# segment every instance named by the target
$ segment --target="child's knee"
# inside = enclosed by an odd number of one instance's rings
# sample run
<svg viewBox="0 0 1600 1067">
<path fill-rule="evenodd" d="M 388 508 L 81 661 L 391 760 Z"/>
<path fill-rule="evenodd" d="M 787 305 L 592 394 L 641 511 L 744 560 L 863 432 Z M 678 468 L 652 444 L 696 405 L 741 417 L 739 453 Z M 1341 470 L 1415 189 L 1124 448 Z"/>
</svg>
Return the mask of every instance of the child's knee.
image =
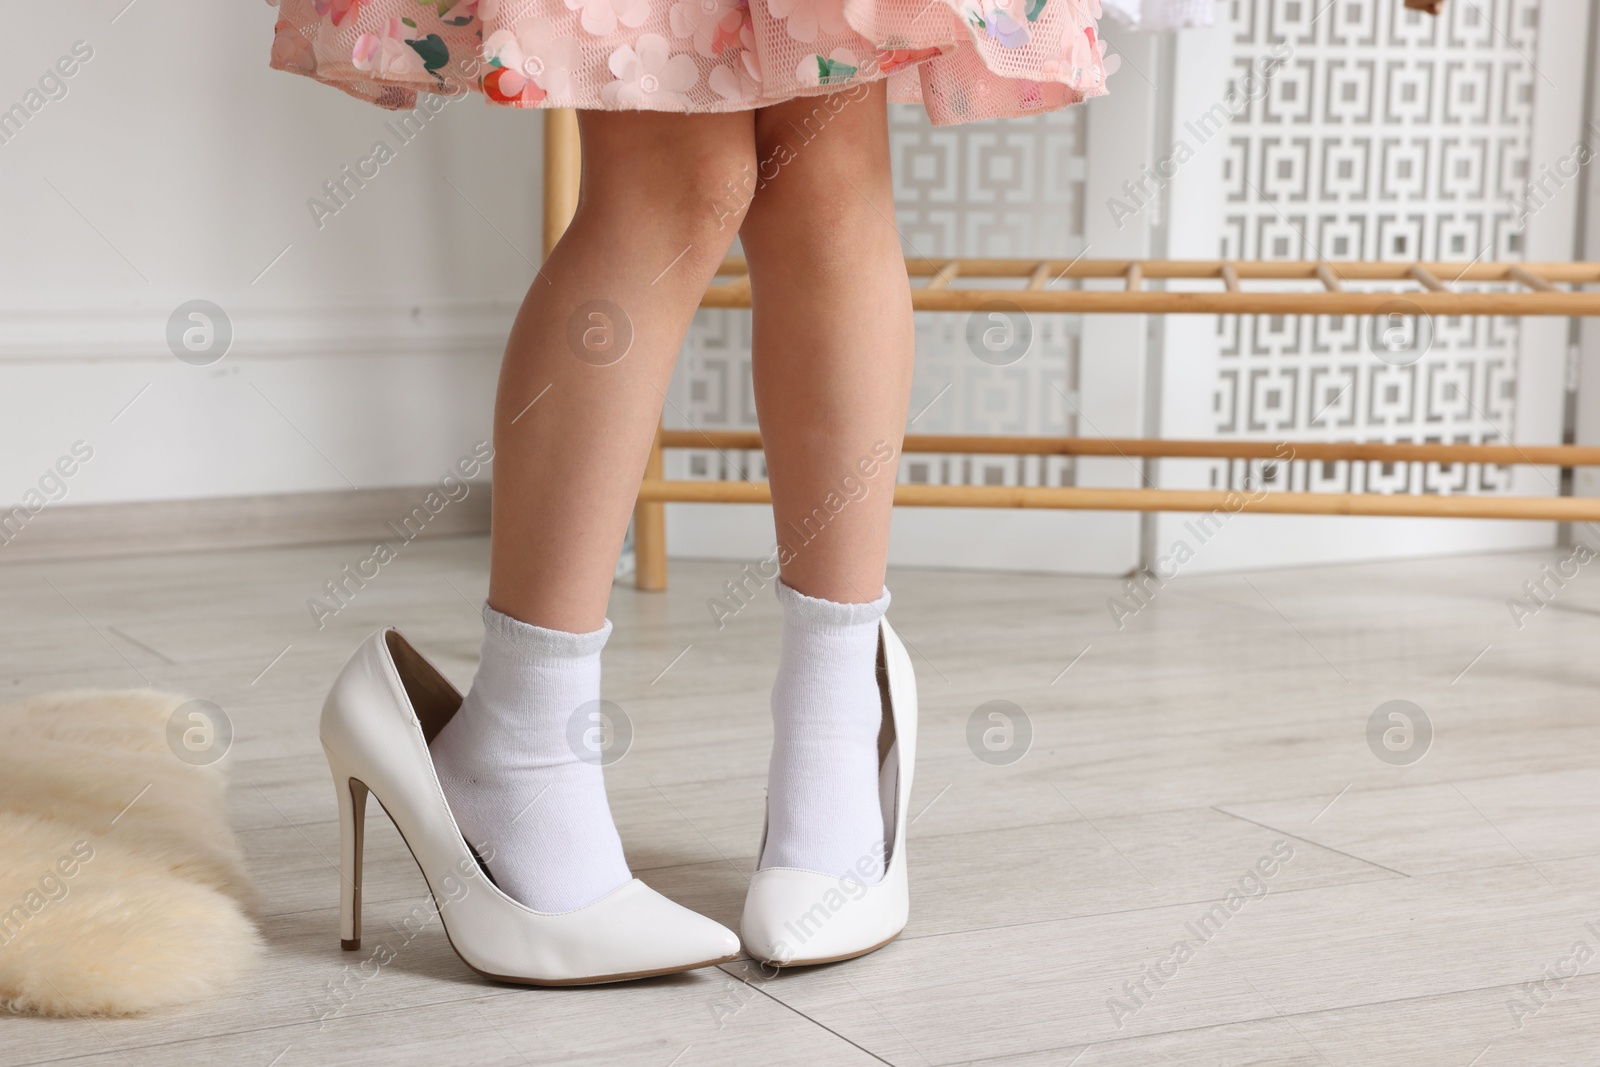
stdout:
<svg viewBox="0 0 1600 1067">
<path fill-rule="evenodd" d="M 628 166 L 609 168 L 607 175 L 597 176 L 587 189 L 592 208 L 606 214 L 649 218 L 651 225 L 673 229 L 685 243 L 715 242 L 719 233 L 730 242 L 742 223 L 758 185 L 753 147 L 746 144 L 723 146 L 689 146 L 668 156 L 636 157 Z"/>
<path fill-rule="evenodd" d="M 698 158 L 690 165 L 685 201 L 689 211 L 702 214 L 712 222 L 717 231 L 737 232 L 759 187 L 759 178 L 753 149 L 719 153 Z"/>
</svg>

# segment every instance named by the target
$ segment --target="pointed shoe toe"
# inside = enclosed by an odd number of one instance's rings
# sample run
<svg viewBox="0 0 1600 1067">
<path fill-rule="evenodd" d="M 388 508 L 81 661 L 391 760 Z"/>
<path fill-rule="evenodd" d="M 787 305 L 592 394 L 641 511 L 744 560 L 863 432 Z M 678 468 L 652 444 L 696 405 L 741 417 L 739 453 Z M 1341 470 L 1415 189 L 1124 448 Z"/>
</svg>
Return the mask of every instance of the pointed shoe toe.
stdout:
<svg viewBox="0 0 1600 1067">
<path fill-rule="evenodd" d="M 775 966 L 802 966 L 842 960 L 869 953 L 895 939 L 906 924 L 908 913 L 908 896 L 902 875 L 896 885 L 889 878 L 870 886 L 847 878 L 791 868 L 771 868 L 759 871 L 752 878 L 741 924 L 744 948 L 755 960 Z"/>
<path fill-rule="evenodd" d="M 701 914 L 682 906 L 635 879 L 594 903 L 555 919 L 571 918 L 573 956 L 571 966 L 589 970 L 591 982 L 666 974 L 717 964 L 738 957 L 741 942 L 732 930 Z"/>
</svg>

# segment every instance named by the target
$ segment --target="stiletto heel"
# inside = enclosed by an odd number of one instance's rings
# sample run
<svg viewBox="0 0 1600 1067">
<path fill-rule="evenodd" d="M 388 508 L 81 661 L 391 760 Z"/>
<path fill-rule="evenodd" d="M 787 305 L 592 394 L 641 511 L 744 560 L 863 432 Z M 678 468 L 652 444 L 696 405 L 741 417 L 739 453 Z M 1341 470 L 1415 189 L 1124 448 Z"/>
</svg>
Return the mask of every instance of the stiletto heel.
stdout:
<svg viewBox="0 0 1600 1067">
<path fill-rule="evenodd" d="M 369 791 L 363 783 L 343 772 L 331 754 L 327 757 L 333 773 L 338 803 L 341 843 L 340 894 L 341 948 L 347 951 L 359 950 L 361 941 L 361 889 L 366 801 Z"/>
<path fill-rule="evenodd" d="M 884 876 L 871 886 L 843 877 L 789 867 L 759 868 L 750 880 L 742 920 L 743 945 L 754 959 L 779 967 L 819 964 L 848 959 L 871 952 L 897 938 L 908 921 L 909 907 L 907 820 L 916 751 L 917 699 L 914 672 L 906 649 L 886 619 L 881 619 L 877 671 L 882 708 L 879 742 L 879 790 L 885 829 Z M 757 854 L 758 868 L 767 843 L 765 827 Z"/>
<path fill-rule="evenodd" d="M 461 707 L 462 695 L 393 628 L 371 634 L 343 668 L 323 707 L 320 734 L 338 794 L 341 830 L 341 944 L 348 951 L 360 945 L 360 892 L 365 802 L 370 791 L 397 828 L 426 879 L 453 950 L 472 969 L 495 980 L 530 985 L 583 985 L 668 974 L 732 960 L 738 953 L 739 939 L 722 925 L 677 904 L 634 879 L 584 907 L 561 913 L 537 912 L 520 904 L 495 886 L 460 833 L 438 781 L 427 745 Z"/>
</svg>

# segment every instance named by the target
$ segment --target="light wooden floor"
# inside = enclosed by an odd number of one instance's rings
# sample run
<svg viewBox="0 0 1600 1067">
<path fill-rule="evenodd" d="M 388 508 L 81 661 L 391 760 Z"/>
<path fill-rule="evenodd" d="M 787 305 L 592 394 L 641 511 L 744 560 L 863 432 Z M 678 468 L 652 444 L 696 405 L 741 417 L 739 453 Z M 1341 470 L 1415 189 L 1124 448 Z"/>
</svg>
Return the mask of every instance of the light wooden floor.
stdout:
<svg viewBox="0 0 1600 1067">
<path fill-rule="evenodd" d="M 534 990 L 490 985 L 456 961 L 436 921 L 408 941 L 394 924 L 424 903 L 421 876 L 380 810 L 368 819 L 367 946 L 382 938 L 396 953 L 336 1016 L 318 1023 L 328 984 L 358 959 L 337 947 L 335 803 L 314 730 L 323 690 L 356 641 L 380 624 L 397 623 L 463 687 L 473 673 L 487 573 L 484 541 L 413 543 L 320 632 L 303 604 L 337 569 L 366 555 L 355 545 L 0 567 L 0 692 L 19 695 L 75 686 L 156 686 L 216 700 L 236 722 L 231 816 L 262 889 L 267 962 L 220 996 L 179 1015 L 130 1021 L 0 1020 L 0 1062 L 100 1065 L 517 1064 L 956 1064 L 1293 1064 L 1481 1067 L 1595 1063 L 1600 1047 L 1600 767 L 1600 570 L 1585 570 L 1519 631 L 1505 605 L 1555 552 L 1180 579 L 1118 631 L 1105 605 L 1118 581 L 895 571 L 893 619 L 914 651 L 924 708 L 912 844 L 913 918 L 901 940 L 867 959 L 765 980 L 742 964 L 600 990 Z M 615 589 L 605 691 L 635 722 L 635 748 L 608 773 L 612 802 L 634 870 L 654 886 L 736 928 L 761 816 L 778 607 L 768 589 L 718 632 L 706 606 L 737 566 L 678 563 L 665 596 Z M 1109 1007 L 1281 841 L 1294 856 L 1205 944 L 1118 1026 Z M 1421 705 L 1437 730 L 1430 753 L 1411 767 L 1381 763 L 1365 741 L 1368 716 L 1396 697 Z M 1033 721 L 1033 750 L 1011 767 L 985 765 L 966 746 L 966 721 L 980 703 L 1013 700 Z M 1579 976 L 1528 987 L 1569 964 L 1581 944 Z"/>
</svg>

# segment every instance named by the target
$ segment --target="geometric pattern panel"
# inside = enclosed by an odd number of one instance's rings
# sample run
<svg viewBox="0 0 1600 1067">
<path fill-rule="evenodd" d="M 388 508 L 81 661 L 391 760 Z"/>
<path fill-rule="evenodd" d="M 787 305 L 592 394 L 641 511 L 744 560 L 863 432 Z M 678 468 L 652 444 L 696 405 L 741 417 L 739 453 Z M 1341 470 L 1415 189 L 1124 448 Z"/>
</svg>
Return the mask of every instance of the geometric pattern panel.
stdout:
<svg viewBox="0 0 1600 1067">
<path fill-rule="evenodd" d="M 1234 84 L 1247 87 L 1267 56 L 1283 57 L 1258 92 L 1246 92 L 1226 131 L 1223 259 L 1509 260 L 1521 258 L 1521 221 L 1512 208 L 1529 176 L 1529 140 L 1536 79 L 1537 0 L 1447 3 L 1437 18 L 1404 8 L 1400 0 L 1232 0 Z M 1234 438 L 1495 443 L 1510 441 L 1520 332 L 1517 318 L 1465 316 L 1445 318 L 1257 315 L 1218 317 L 1220 360 L 1214 406 L 1217 435 Z M 1243 487 L 1253 483 L 1298 491 L 1452 493 L 1505 491 L 1511 483 L 1506 468 L 1427 464 L 1294 463 L 1289 471 L 1270 463 L 1217 463 L 1212 484 Z"/>
<path fill-rule="evenodd" d="M 920 106 L 890 105 L 890 130 L 898 231 L 907 256 L 1028 256 L 1071 258 L 1084 250 L 1085 110 L 1077 107 L 1025 118 L 934 128 Z M 1031 345 L 1020 359 L 979 359 L 980 340 L 993 325 L 987 316 L 959 313 L 916 314 L 916 366 L 910 410 L 912 433 L 1067 435 L 1078 433 L 1077 396 L 1081 316 L 1033 315 L 1009 325 L 1032 333 Z M 751 384 L 749 312 L 717 309 L 698 311 L 676 373 L 687 378 L 688 407 L 680 411 L 669 405 L 664 416 L 667 427 L 755 428 L 756 418 Z M 918 454 L 902 460 L 900 481 L 955 485 L 1073 485 L 1072 458 Z M 668 452 L 669 477 L 700 479 L 766 478 L 760 455 L 691 449 Z"/>
</svg>

